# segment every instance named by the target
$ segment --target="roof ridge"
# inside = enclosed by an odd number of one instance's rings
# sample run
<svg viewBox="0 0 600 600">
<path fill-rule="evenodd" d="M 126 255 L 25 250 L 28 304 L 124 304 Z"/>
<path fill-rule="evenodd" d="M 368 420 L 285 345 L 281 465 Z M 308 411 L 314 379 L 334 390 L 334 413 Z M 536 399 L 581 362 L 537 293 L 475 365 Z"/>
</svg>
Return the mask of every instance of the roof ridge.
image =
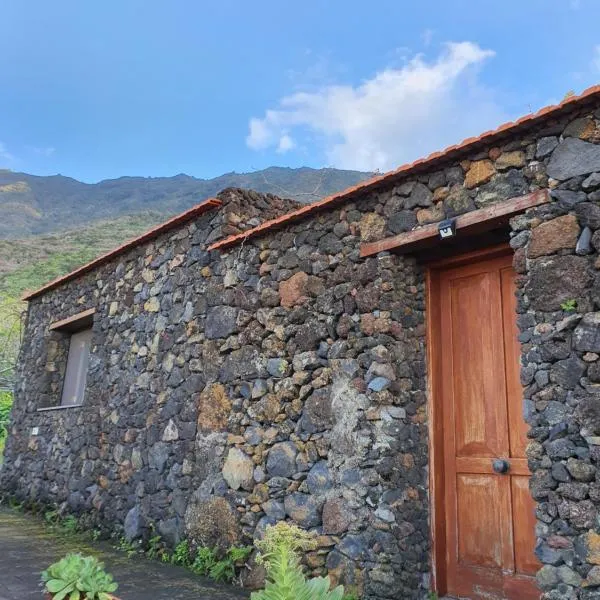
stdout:
<svg viewBox="0 0 600 600">
<path fill-rule="evenodd" d="M 374 189 L 379 185 L 402 175 L 406 175 L 421 167 L 429 166 L 437 161 L 445 161 L 455 153 L 461 153 L 479 144 L 484 144 L 519 128 L 531 125 L 543 119 L 560 112 L 571 105 L 579 104 L 590 97 L 600 93 L 600 85 L 595 85 L 586 89 L 580 94 L 567 97 L 558 104 L 545 106 L 534 113 L 529 113 L 514 121 L 510 121 L 502 124 L 495 129 L 484 132 L 478 136 L 466 138 L 460 143 L 446 147 L 444 150 L 432 152 L 428 156 L 417 159 L 413 162 L 404 164 L 384 174 L 376 176 L 304 207 L 263 223 L 253 228 L 217 241 L 209 246 L 208 250 L 225 249 L 249 238 L 289 222 L 295 221 L 307 214 L 316 212 L 324 207 L 352 197 L 356 194 Z"/>
</svg>

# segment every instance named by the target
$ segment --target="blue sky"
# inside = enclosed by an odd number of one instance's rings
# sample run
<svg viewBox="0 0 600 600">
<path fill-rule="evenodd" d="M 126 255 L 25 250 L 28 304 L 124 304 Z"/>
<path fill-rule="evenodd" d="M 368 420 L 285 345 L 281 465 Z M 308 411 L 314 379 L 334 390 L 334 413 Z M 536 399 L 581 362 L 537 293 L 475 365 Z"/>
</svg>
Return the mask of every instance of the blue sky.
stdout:
<svg viewBox="0 0 600 600">
<path fill-rule="evenodd" d="M 90 182 L 125 175 L 166 176 L 182 172 L 205 178 L 231 171 L 246 172 L 272 165 L 356 168 L 383 171 L 561 99 L 569 89 L 577 92 L 600 81 L 600 3 L 596 0 L 446 0 L 424 1 L 304 0 L 300 2 L 248 0 L 105 0 L 96 3 L 77 0 L 2 0 L 0 48 L 0 166 L 43 175 L 59 173 Z"/>
</svg>

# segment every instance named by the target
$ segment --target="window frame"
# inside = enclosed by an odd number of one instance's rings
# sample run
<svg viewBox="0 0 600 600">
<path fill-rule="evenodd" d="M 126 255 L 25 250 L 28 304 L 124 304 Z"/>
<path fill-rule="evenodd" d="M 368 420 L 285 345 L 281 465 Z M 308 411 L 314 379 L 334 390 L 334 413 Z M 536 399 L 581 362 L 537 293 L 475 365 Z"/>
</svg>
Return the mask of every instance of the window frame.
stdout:
<svg viewBox="0 0 600 600">
<path fill-rule="evenodd" d="M 94 332 L 93 328 L 95 309 L 91 308 L 68 317 L 54 322 L 49 325 L 49 331 L 61 334 L 61 337 L 68 338 L 68 345 L 62 378 L 59 397 L 56 404 L 37 408 L 38 412 L 69 409 L 83 407 L 87 385 L 87 377 L 89 369 L 89 360 L 92 350 Z M 82 385 L 81 394 L 76 403 L 63 403 L 65 389 L 69 367 L 73 360 L 71 353 L 72 348 L 73 336 L 89 330 L 89 338 L 87 341 L 87 354 L 84 380 Z"/>
</svg>

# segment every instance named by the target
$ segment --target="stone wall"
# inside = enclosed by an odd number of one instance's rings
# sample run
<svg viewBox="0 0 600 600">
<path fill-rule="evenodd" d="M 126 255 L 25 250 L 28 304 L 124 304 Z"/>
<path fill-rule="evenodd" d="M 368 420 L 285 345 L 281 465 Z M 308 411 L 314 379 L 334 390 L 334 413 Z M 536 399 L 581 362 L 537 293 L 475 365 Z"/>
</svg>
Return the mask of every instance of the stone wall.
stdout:
<svg viewBox="0 0 600 600">
<path fill-rule="evenodd" d="M 65 503 L 73 512 L 86 512 L 104 524 L 123 526 L 128 537 L 146 535 L 151 522 L 171 544 L 185 535 L 202 544 L 230 544 L 259 535 L 266 525 L 286 517 L 319 534 L 320 548 L 306 558 L 310 568 L 359 587 L 368 599 L 423 598 L 430 582 L 424 272 L 417 258 L 386 254 L 361 260 L 358 245 L 541 188 L 552 188 L 552 202 L 513 219 L 511 244 L 515 248 L 527 421 L 532 425 L 529 453 L 537 515 L 538 554 L 544 565 L 538 577 L 549 598 L 595 598 L 600 559 L 597 511 L 600 499 L 596 481 L 600 428 L 598 408 L 600 292 L 599 287 L 600 174 L 600 136 L 595 118 L 583 110 L 463 159 L 256 238 L 221 254 L 205 251 L 210 242 L 249 224 L 256 214 L 228 219 L 228 205 L 121 257 L 96 271 L 31 301 L 20 367 L 15 412 L 0 482 L 10 493 L 36 501 Z M 53 385 L 64 361 L 59 344 L 55 353 L 47 324 L 94 305 L 94 344 L 84 407 L 37 413 L 37 407 L 60 400 Z M 575 246 L 585 226 L 590 226 L 590 254 L 575 255 Z"/>
</svg>

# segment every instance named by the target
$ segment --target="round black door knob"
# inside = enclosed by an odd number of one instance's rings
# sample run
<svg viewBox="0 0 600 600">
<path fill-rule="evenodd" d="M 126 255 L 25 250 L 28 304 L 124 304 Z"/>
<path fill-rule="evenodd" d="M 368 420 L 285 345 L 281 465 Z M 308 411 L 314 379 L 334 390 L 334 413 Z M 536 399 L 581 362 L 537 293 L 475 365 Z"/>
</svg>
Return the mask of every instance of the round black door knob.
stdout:
<svg viewBox="0 0 600 600">
<path fill-rule="evenodd" d="M 492 464 L 493 468 L 494 471 L 499 474 L 504 474 L 508 472 L 510 467 L 510 465 L 508 461 L 504 459 L 495 459 Z"/>
</svg>

